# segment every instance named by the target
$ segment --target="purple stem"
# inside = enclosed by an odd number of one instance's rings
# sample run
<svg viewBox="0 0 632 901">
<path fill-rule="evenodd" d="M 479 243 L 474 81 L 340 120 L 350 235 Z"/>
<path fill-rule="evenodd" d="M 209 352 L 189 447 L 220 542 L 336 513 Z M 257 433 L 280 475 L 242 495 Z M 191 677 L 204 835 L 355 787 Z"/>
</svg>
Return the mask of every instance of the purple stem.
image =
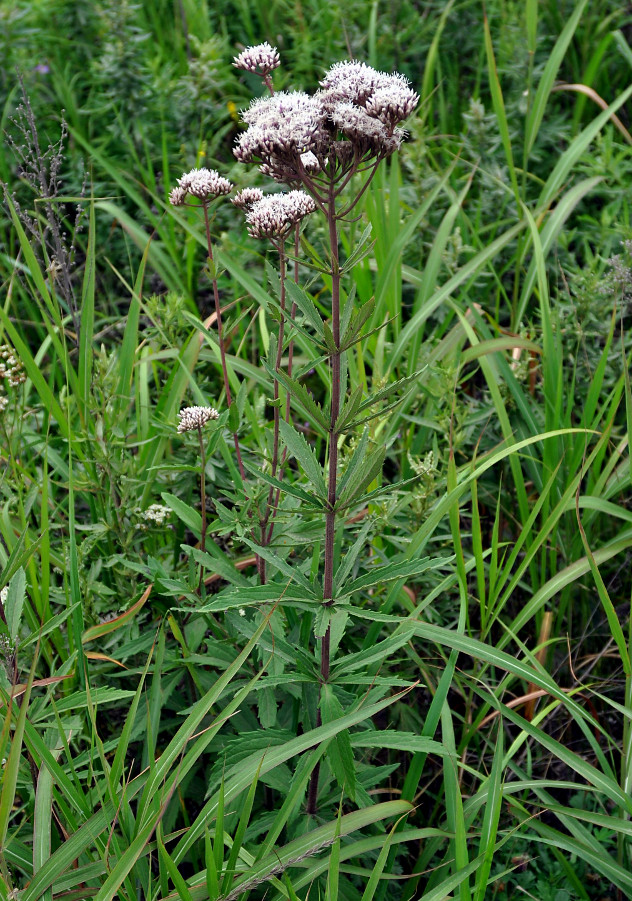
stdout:
<svg viewBox="0 0 632 901">
<path fill-rule="evenodd" d="M 331 355 L 332 385 L 329 436 L 328 494 L 325 530 L 325 553 L 323 583 L 323 603 L 329 607 L 333 600 L 333 570 L 335 533 L 338 450 L 337 446 L 338 434 L 335 427 L 339 415 L 341 379 L 340 324 L 340 274 L 337 223 L 335 208 L 335 185 L 333 179 L 330 184 L 327 212 L 332 269 L 332 332 L 336 351 Z M 330 627 L 328 627 L 321 642 L 321 665 L 320 669 L 321 695 L 323 685 L 328 682 L 330 671 Z M 318 785 L 320 765 L 318 762 L 311 775 L 308 791 L 307 811 L 308 815 L 315 815 L 317 810 Z M 322 715 L 319 705 L 316 727 L 322 726 Z"/>
<path fill-rule="evenodd" d="M 210 225 L 207 202 L 203 202 L 203 206 L 207 241 L 208 256 L 211 263 L 213 272 L 212 281 L 218 336 L 223 377 L 227 406 L 231 406 L 232 400 L 229 383 L 222 323 L 220 302 L 217 281 L 214 269 L 214 260 L 212 248 Z M 242 460 L 238 436 L 236 431 L 233 436 L 236 453 L 240 474 L 243 482 L 245 480 L 245 472 Z"/>
</svg>

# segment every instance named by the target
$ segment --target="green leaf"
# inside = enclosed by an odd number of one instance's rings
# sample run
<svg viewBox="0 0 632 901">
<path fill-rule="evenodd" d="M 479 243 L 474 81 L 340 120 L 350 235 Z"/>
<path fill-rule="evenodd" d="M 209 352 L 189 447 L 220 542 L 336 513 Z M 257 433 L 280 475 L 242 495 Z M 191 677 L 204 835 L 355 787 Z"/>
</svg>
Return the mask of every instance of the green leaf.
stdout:
<svg viewBox="0 0 632 901">
<path fill-rule="evenodd" d="M 13 643 L 18 639 L 21 616 L 25 598 L 26 588 L 26 578 L 24 570 L 21 566 L 16 572 L 9 583 L 7 597 L 4 605 L 5 613 L 9 635 Z"/>
<path fill-rule="evenodd" d="M 403 627 L 395 634 L 359 652 L 347 655 L 339 660 L 332 668 L 332 677 L 334 681 L 340 675 L 345 675 L 362 668 L 368 673 L 369 667 L 377 663 L 381 664 L 387 658 L 410 640 L 414 633 L 412 626 Z"/>
<path fill-rule="evenodd" d="M 340 271 L 342 275 L 350 272 L 354 267 L 372 251 L 375 245 L 375 241 L 370 242 L 370 238 L 372 230 L 372 226 L 370 222 L 365 228 L 361 236 L 355 244 L 354 249 L 345 262 Z"/>
<path fill-rule="evenodd" d="M 200 514 L 186 503 L 179 498 L 168 492 L 162 492 L 161 497 L 167 506 L 175 512 L 178 517 L 197 537 L 201 537 L 202 525 L 202 519 Z"/>
<path fill-rule="evenodd" d="M 348 328 L 341 338 L 341 351 L 344 351 L 354 344 L 360 335 L 362 327 L 373 314 L 375 310 L 375 298 L 372 298 L 355 311 Z"/>
<path fill-rule="evenodd" d="M 361 403 L 363 391 L 362 385 L 358 385 L 345 400 L 344 403 L 334 427 L 334 431 L 337 435 L 343 432 L 356 414 Z"/>
<path fill-rule="evenodd" d="M 308 322 L 322 341 L 324 339 L 323 320 L 314 303 L 310 295 L 300 286 L 290 279 L 286 279 L 286 292 L 288 297 L 291 301 L 303 315 Z"/>
<path fill-rule="evenodd" d="M 283 387 L 287 390 L 291 397 L 302 410 L 311 418 L 312 424 L 319 425 L 325 434 L 329 429 L 329 423 L 321 407 L 317 404 L 304 386 L 281 370 L 277 371 L 271 367 L 264 361 L 264 365 L 271 377 L 278 380 Z"/>
<path fill-rule="evenodd" d="M 183 550 L 188 550 L 193 556 L 195 560 L 211 572 L 216 574 L 231 584 L 245 587 L 249 587 L 250 584 L 248 580 L 235 566 L 223 551 L 212 542 L 207 540 L 207 547 L 206 552 L 202 552 L 199 548 L 183 545 Z"/>
<path fill-rule="evenodd" d="M 256 466 L 254 462 L 244 459 L 243 462 L 246 469 L 268 484 L 286 493 L 319 510 L 324 510 L 324 503 L 315 495 L 311 495 L 288 479 L 281 480 L 265 472 Z"/>
<path fill-rule="evenodd" d="M 316 457 L 313 449 L 308 443 L 303 435 L 295 430 L 291 425 L 280 419 L 279 424 L 279 429 L 281 437 L 288 450 L 301 466 L 306 474 L 316 492 L 321 498 L 326 499 L 327 495 L 327 490 L 321 467 Z"/>
<path fill-rule="evenodd" d="M 295 565 L 291 565 L 285 560 L 267 547 L 262 547 L 249 539 L 244 538 L 245 543 L 256 553 L 272 565 L 291 581 L 302 587 L 306 593 L 308 599 L 318 599 L 319 595 L 301 570 L 299 566 Z"/>
<path fill-rule="evenodd" d="M 564 60 L 565 56 L 586 4 L 586 0 L 580 0 L 569 15 L 564 27 L 547 59 L 533 102 L 528 113 L 525 125 L 525 159 L 528 159 L 535 142 L 554 83 L 558 71 Z M 537 26 L 534 22 L 531 29 L 534 33 Z"/>
<path fill-rule="evenodd" d="M 342 593 L 341 589 L 352 570 L 354 564 L 360 552 L 365 546 L 368 534 L 373 524 L 373 519 L 369 515 L 366 519 L 353 545 L 345 554 L 342 563 L 335 572 L 333 585 L 334 589 L 334 597 L 338 597 Z"/>
<path fill-rule="evenodd" d="M 355 802 L 356 784 L 355 765 L 349 735 L 349 731 L 345 729 L 338 733 L 329 744 L 326 754 L 329 763 L 341 790 L 346 791 L 350 798 Z M 323 724 L 327 724 L 343 717 L 344 713 L 343 708 L 334 693 L 333 688 L 330 684 L 325 683 L 322 687 L 321 700 L 321 709 Z"/>
<path fill-rule="evenodd" d="M 344 586 L 340 596 L 346 596 L 363 589 L 378 586 L 393 579 L 408 578 L 419 575 L 429 569 L 446 565 L 454 558 L 435 558 L 425 557 L 410 561 L 404 561 L 371 567 L 366 573 Z"/>
<path fill-rule="evenodd" d="M 336 499 L 335 511 L 340 511 L 350 504 L 359 495 L 382 473 L 386 452 L 386 447 L 380 447 L 367 455 L 365 460 L 357 462 L 351 474 L 344 484 L 344 488 Z M 349 464 L 349 469 L 354 462 L 355 456 Z"/>
</svg>

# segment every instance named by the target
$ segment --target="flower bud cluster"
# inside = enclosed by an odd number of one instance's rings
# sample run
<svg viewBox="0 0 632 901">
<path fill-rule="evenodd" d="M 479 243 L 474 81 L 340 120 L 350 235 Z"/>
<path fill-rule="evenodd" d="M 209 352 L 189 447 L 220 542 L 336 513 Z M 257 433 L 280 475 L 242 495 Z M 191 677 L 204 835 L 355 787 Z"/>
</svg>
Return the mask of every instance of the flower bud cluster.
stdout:
<svg viewBox="0 0 632 901">
<path fill-rule="evenodd" d="M 270 194 L 255 202 L 246 212 L 248 231 L 251 236 L 259 239 L 284 237 L 291 229 L 306 216 L 315 211 L 316 205 L 313 199 L 303 191 L 296 190 L 283 194 Z"/>
<path fill-rule="evenodd" d="M 22 366 L 21 361 L 16 358 L 15 353 L 8 345 L 0 345 L 0 379 L 6 379 L 9 386 L 15 387 L 24 382 L 26 378 Z"/>
<path fill-rule="evenodd" d="M 405 133 L 399 126 L 415 109 L 420 99 L 404 75 L 380 72 L 363 63 L 349 61 L 337 63 L 327 72 L 315 94 L 311 95 L 299 91 L 278 93 L 255 101 L 241 115 L 248 128 L 238 138 L 234 153 L 241 162 L 258 162 L 262 172 L 280 181 L 303 181 L 305 175 L 317 174 L 327 166 L 347 170 L 361 161 L 387 156 L 399 148 Z"/>
<path fill-rule="evenodd" d="M 183 408 L 178 414 L 180 419 L 177 430 L 179 434 L 201 428 L 208 422 L 219 418 L 219 413 L 214 407 L 198 406 Z"/>
<path fill-rule="evenodd" d="M 240 209 L 247 210 L 256 202 L 263 199 L 264 195 L 263 191 L 259 188 L 247 187 L 238 192 L 232 200 L 233 204 Z"/>
<path fill-rule="evenodd" d="M 151 504 L 146 510 L 142 512 L 142 517 L 145 521 L 159 526 L 163 525 L 170 516 L 172 511 L 169 507 L 159 504 Z"/>
<path fill-rule="evenodd" d="M 0 346 L 0 413 L 4 412 L 9 405 L 9 399 L 4 392 L 3 381 L 6 380 L 8 387 L 16 387 L 25 382 L 26 378 L 21 361 L 16 356 L 12 348 L 5 344 Z"/>
<path fill-rule="evenodd" d="M 252 46 L 247 48 L 234 58 L 233 64 L 236 68 L 240 69 L 264 76 L 276 68 L 280 65 L 280 57 L 277 49 L 272 47 L 267 41 L 258 45 Z"/>
<path fill-rule="evenodd" d="M 215 170 L 204 168 L 198 168 L 190 171 L 179 178 L 177 186 L 172 189 L 169 196 L 170 201 L 175 207 L 184 204 L 189 194 L 204 201 L 208 201 L 218 196 L 229 194 L 233 187 L 232 183 L 227 179 L 223 177 Z"/>
</svg>

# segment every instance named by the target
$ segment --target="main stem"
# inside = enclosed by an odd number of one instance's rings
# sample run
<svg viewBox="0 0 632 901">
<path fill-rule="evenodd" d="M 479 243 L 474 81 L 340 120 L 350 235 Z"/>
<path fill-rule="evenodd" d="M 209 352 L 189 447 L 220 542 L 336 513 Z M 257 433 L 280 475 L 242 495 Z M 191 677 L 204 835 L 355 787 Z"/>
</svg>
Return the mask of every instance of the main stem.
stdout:
<svg viewBox="0 0 632 901">
<path fill-rule="evenodd" d="M 275 519 L 280 500 L 280 487 L 277 488 L 273 503 L 268 530 L 265 542 L 268 546 L 271 542 L 274 529 Z M 300 246 L 300 222 L 295 225 L 294 241 L 295 240 L 294 280 L 295 284 L 299 284 L 299 262 L 298 257 Z M 287 376 L 291 379 L 293 368 L 293 362 L 294 340 L 292 337 L 289 342 L 288 349 Z M 285 422 L 289 423 L 290 419 L 290 392 L 286 392 L 285 418 Z M 280 481 L 283 477 L 283 466 L 285 462 L 287 454 L 287 448 L 284 448 L 281 460 L 279 476 Z M 295 319 L 297 308 L 296 302 L 293 302 L 291 308 L 289 319 L 293 323 Z M 284 285 L 281 290 L 285 291 Z"/>
<path fill-rule="evenodd" d="M 201 513 L 202 520 L 201 529 L 201 536 L 200 548 L 203 554 L 206 548 L 206 536 L 207 526 L 206 503 L 205 478 L 205 470 L 206 462 L 204 442 L 202 434 L 202 428 L 198 426 L 198 434 L 200 451 L 201 465 L 200 481 Z M 203 568 L 201 565 L 200 570 L 200 578 L 198 590 L 201 593 L 203 581 Z"/>
<path fill-rule="evenodd" d="M 285 327 L 285 317 L 286 289 L 285 285 L 286 271 L 285 238 L 281 238 L 278 248 L 280 263 L 280 305 L 281 313 L 277 343 L 277 350 L 275 362 L 275 373 L 279 372 L 281 368 Z M 273 390 L 274 404 L 274 421 L 272 467 L 271 473 L 273 478 L 277 478 L 279 466 L 279 427 L 280 417 L 279 398 L 280 392 L 278 378 L 275 377 Z M 271 485 L 268 494 L 264 516 L 261 522 L 261 541 L 264 546 L 268 544 L 272 536 L 272 528 L 275 510 L 275 488 Z M 260 580 L 263 585 L 266 580 L 265 559 L 260 558 Z M 272 516 L 272 521 L 269 535 L 267 527 Z"/>
<path fill-rule="evenodd" d="M 212 246 L 209 216 L 208 213 L 208 205 L 205 201 L 203 205 L 207 242 L 208 256 L 212 266 L 212 281 L 220 354 L 226 398 L 227 406 L 231 406 L 232 400 L 229 383 L 226 358 L 219 294 L 217 280 L 214 270 L 214 260 Z M 245 472 L 242 460 L 238 436 L 236 432 L 233 435 L 236 454 L 240 473 L 243 482 L 245 480 Z"/>
<path fill-rule="evenodd" d="M 335 210 L 335 188 L 333 177 L 330 182 L 327 212 L 331 258 L 332 292 L 332 333 L 336 350 L 331 355 L 332 382 L 328 447 L 329 451 L 327 508 L 325 530 L 325 543 L 323 585 L 323 602 L 326 607 L 333 603 L 333 569 L 335 534 L 338 449 L 338 435 L 336 427 L 340 409 L 341 377 L 340 324 L 340 275 L 337 221 Z M 330 673 L 330 644 L 331 632 L 328 626 L 321 643 L 321 665 L 320 669 L 321 695 L 323 685 L 328 682 Z M 320 765 L 318 762 L 312 773 L 308 791 L 307 814 L 315 815 L 317 808 L 318 785 Z M 317 727 L 322 725 L 322 714 L 319 706 L 317 717 Z"/>
</svg>

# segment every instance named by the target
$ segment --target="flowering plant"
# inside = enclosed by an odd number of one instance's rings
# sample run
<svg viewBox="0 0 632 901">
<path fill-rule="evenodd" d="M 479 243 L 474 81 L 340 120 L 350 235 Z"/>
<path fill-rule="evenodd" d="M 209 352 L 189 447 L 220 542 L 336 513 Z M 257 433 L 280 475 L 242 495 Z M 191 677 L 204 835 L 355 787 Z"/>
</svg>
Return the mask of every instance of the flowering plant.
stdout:
<svg viewBox="0 0 632 901">
<path fill-rule="evenodd" d="M 354 507 L 364 519 L 368 502 L 384 489 L 368 490 L 381 473 L 386 449 L 370 437 L 368 423 L 398 401 L 393 395 L 410 381 L 385 387 L 368 397 L 361 386 L 349 386 L 346 354 L 362 337 L 374 305 L 357 306 L 352 292 L 344 292 L 343 279 L 371 248 L 369 228 L 344 260 L 341 256 L 341 230 L 360 201 L 381 162 L 399 149 L 406 135 L 402 125 L 419 101 L 404 75 L 379 72 L 362 62 L 340 62 L 329 68 L 313 95 L 302 91 L 275 92 L 270 74 L 280 63 L 278 52 L 267 44 L 245 49 L 234 61 L 235 67 L 258 74 L 269 92 L 241 114 L 246 128 L 237 138 L 234 153 L 240 163 L 257 163 L 262 174 L 288 187 L 287 192 L 249 187 L 234 195 L 233 204 L 244 212 L 249 236 L 270 242 L 279 258 L 279 290 L 274 312 L 278 330 L 270 345 L 276 348 L 264 365 L 272 380 L 273 420 L 271 442 L 263 463 L 244 455 L 239 440 L 240 412 L 233 403 L 228 377 L 217 281 L 214 266 L 212 273 L 224 385 L 241 477 L 241 500 L 248 512 L 241 538 L 255 552 L 258 585 L 227 588 L 200 609 L 210 612 L 278 603 L 303 615 L 313 614 L 319 661 L 314 678 L 321 693 L 315 716 L 316 726 L 341 712 L 330 684 L 332 659 L 353 609 L 352 599 L 358 590 L 426 568 L 427 561 L 376 567 L 374 576 L 355 586 L 353 565 L 367 539 L 370 517 L 341 564 L 338 550 L 345 545 L 346 520 Z M 320 308 L 300 284 L 301 230 L 313 214 L 321 214 L 326 222 L 327 263 L 312 254 L 306 264 L 321 271 L 330 290 L 330 301 Z M 275 537 L 275 529 L 284 516 L 283 495 L 301 503 L 311 522 L 310 543 L 322 549 L 322 566 L 318 558 L 289 562 L 287 545 Z M 170 195 L 171 202 L 178 207 L 191 195 L 203 206 L 211 263 L 210 202 L 233 187 L 216 172 L 200 168 L 182 176 Z M 311 397 L 294 365 L 294 346 L 298 336 L 329 369 L 328 396 L 319 404 Z M 354 799 L 357 786 L 335 755 L 328 761 L 343 789 Z M 308 431 L 323 436 L 322 451 L 313 446 L 293 421 L 292 410 L 308 417 Z M 318 809 L 319 767 L 316 763 L 308 786 L 307 811 L 313 815 Z M 308 479 L 310 494 L 292 480 L 290 461 Z M 354 450 L 343 463 L 339 454 L 346 440 Z M 288 278 L 288 260 L 294 259 L 293 279 Z M 202 552 L 206 525 L 204 491 Z M 255 484 L 261 481 L 268 487 L 261 495 Z M 226 518 L 216 500 L 220 521 Z"/>
</svg>

